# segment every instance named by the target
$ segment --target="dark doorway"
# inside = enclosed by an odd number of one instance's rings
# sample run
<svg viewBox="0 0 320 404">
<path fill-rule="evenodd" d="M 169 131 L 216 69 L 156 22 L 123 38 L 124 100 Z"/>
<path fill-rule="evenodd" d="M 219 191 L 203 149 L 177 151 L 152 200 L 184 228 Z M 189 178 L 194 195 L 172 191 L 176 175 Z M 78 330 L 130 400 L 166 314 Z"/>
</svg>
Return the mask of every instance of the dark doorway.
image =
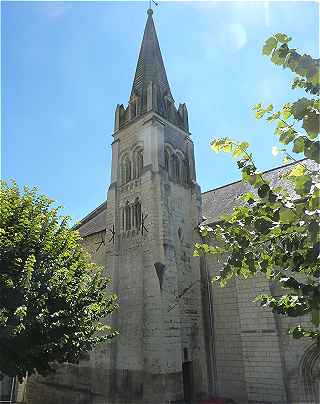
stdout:
<svg viewBox="0 0 320 404">
<path fill-rule="evenodd" d="M 186 362 L 182 362 L 183 379 L 184 399 L 186 404 L 191 404 L 193 399 L 193 381 L 192 362 L 190 361 Z"/>
</svg>

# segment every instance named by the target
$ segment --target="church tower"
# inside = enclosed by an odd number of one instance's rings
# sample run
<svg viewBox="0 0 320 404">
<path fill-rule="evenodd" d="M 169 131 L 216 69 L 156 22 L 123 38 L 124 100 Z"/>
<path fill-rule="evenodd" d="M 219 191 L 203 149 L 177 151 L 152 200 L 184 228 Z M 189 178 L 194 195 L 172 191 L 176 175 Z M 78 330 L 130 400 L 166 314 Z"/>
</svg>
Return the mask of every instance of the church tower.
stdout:
<svg viewBox="0 0 320 404">
<path fill-rule="evenodd" d="M 207 396 L 210 386 L 210 361 L 208 357 L 206 314 L 204 309 L 208 304 L 203 302 L 207 278 L 200 272 L 199 261 L 192 256 L 196 234 L 195 230 L 201 218 L 201 192 L 196 180 L 193 143 L 190 136 L 186 104 L 181 104 L 176 108 L 167 77 L 152 16 L 153 12 L 149 10 L 128 106 L 117 105 L 112 147 L 112 164 L 111 183 L 108 191 L 106 228 L 107 232 L 114 235 L 106 246 L 106 269 L 112 279 L 112 288 L 119 298 L 119 310 L 113 315 L 113 325 L 121 334 L 110 343 L 110 351 L 107 358 L 110 368 L 109 392 L 110 402 L 166 403 L 170 400 L 191 400 Z"/>
</svg>

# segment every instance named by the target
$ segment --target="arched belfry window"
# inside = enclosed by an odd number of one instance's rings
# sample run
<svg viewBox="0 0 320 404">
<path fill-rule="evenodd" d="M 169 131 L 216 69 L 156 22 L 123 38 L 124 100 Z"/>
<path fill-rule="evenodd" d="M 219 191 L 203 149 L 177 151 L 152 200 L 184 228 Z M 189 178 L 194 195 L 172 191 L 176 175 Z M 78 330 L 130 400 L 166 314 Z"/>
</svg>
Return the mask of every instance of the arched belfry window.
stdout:
<svg viewBox="0 0 320 404">
<path fill-rule="evenodd" d="M 126 202 L 125 211 L 125 230 L 130 230 L 131 228 L 131 207 L 129 203 L 129 201 Z"/>
<path fill-rule="evenodd" d="M 184 184 L 188 184 L 189 180 L 189 169 L 188 160 L 186 159 L 184 159 L 182 163 L 182 183 Z"/>
<path fill-rule="evenodd" d="M 144 150 L 140 149 L 137 152 L 137 177 L 140 177 L 142 173 L 143 165 L 143 151 Z"/>
<path fill-rule="evenodd" d="M 122 184 L 126 184 L 128 182 L 132 179 L 132 170 L 130 158 L 127 155 L 122 159 L 121 164 L 121 180 Z"/>
<path fill-rule="evenodd" d="M 138 197 L 135 199 L 134 210 L 134 214 L 135 218 L 134 219 L 135 223 L 135 227 L 138 229 L 140 228 L 141 224 L 141 204 Z"/>
<path fill-rule="evenodd" d="M 166 149 L 164 153 L 165 163 L 165 169 L 169 174 L 170 160 L 170 154 L 168 150 Z"/>
<path fill-rule="evenodd" d="M 138 148 L 133 154 L 133 178 L 137 178 L 141 176 L 142 175 L 143 163 L 143 150 L 142 148 Z"/>
<path fill-rule="evenodd" d="M 178 157 L 179 156 L 174 156 L 174 166 L 173 164 L 174 172 L 174 177 L 177 182 L 181 181 L 180 180 L 180 161 Z"/>
<path fill-rule="evenodd" d="M 127 156 L 124 161 L 124 183 L 126 183 L 130 181 L 131 179 L 131 162 L 128 156 Z"/>
</svg>

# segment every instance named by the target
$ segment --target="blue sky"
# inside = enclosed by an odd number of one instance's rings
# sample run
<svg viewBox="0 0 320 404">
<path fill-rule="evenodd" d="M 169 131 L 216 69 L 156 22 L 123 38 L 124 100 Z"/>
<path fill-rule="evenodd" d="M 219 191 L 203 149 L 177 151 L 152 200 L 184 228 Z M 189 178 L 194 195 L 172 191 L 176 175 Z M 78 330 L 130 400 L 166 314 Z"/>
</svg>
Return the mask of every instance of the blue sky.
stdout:
<svg viewBox="0 0 320 404">
<path fill-rule="evenodd" d="M 64 205 L 64 212 L 77 220 L 87 214 L 105 199 L 110 177 L 112 136 L 115 106 L 128 100 L 145 23 L 148 2 L 125 1 L 85 2 L 2 2 L 1 31 L 1 103 L 2 179 L 15 178 L 20 185 L 38 186 L 40 191 Z M 273 103 L 276 107 L 303 94 L 290 89 L 291 73 L 273 65 L 260 51 L 264 40 L 273 33 L 283 32 L 293 37 L 292 46 L 314 56 L 318 56 L 318 5 L 314 2 L 170 2 L 162 1 L 155 11 L 154 18 L 170 85 L 176 103 L 186 102 L 189 110 L 189 121 L 195 148 L 198 181 L 204 191 L 238 180 L 239 173 L 229 155 L 216 154 L 210 150 L 209 142 L 213 137 L 226 136 L 249 141 L 260 169 L 268 169 L 281 164 L 281 157 L 271 156 L 271 149 L 276 143 L 272 127 L 263 121 L 256 121 L 251 107 L 258 102 Z"/>
</svg>

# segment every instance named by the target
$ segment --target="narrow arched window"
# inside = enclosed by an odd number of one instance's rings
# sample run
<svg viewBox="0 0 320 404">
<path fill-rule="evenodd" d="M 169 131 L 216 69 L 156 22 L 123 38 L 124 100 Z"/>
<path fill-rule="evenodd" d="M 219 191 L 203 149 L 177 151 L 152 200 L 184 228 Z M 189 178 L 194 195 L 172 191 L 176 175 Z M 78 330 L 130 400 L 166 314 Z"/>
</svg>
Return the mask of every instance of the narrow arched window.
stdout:
<svg viewBox="0 0 320 404">
<path fill-rule="evenodd" d="M 186 159 L 184 159 L 182 165 L 182 181 L 184 184 L 188 184 L 189 180 L 188 179 L 189 175 L 189 171 L 188 162 Z"/>
<path fill-rule="evenodd" d="M 170 178 L 175 179 L 175 164 L 176 166 L 175 161 L 176 157 L 173 153 L 170 158 L 169 170 Z"/>
<path fill-rule="evenodd" d="M 125 228 L 126 230 L 130 230 L 131 228 L 131 206 L 130 206 L 128 201 L 126 202 L 125 211 L 125 222 L 126 226 Z"/>
<path fill-rule="evenodd" d="M 165 158 L 165 169 L 169 174 L 170 160 L 170 155 L 168 150 L 165 150 L 164 156 Z"/>
<path fill-rule="evenodd" d="M 176 155 L 174 158 L 174 176 L 176 181 L 179 182 L 180 180 L 180 161 L 178 157 Z"/>
<path fill-rule="evenodd" d="M 141 225 L 141 204 L 139 200 L 139 198 L 136 198 L 134 207 L 135 221 L 135 225 L 137 229 L 139 229 Z"/>
<path fill-rule="evenodd" d="M 125 179 L 125 183 L 129 182 L 131 179 L 131 162 L 129 158 L 127 156 L 125 159 L 124 165 Z"/>
<path fill-rule="evenodd" d="M 121 183 L 124 184 L 126 183 L 125 174 L 125 163 L 123 160 L 120 169 L 121 167 Z"/>
<path fill-rule="evenodd" d="M 143 165 L 143 150 L 141 149 L 137 151 L 137 177 L 140 177 L 142 173 Z"/>
</svg>

